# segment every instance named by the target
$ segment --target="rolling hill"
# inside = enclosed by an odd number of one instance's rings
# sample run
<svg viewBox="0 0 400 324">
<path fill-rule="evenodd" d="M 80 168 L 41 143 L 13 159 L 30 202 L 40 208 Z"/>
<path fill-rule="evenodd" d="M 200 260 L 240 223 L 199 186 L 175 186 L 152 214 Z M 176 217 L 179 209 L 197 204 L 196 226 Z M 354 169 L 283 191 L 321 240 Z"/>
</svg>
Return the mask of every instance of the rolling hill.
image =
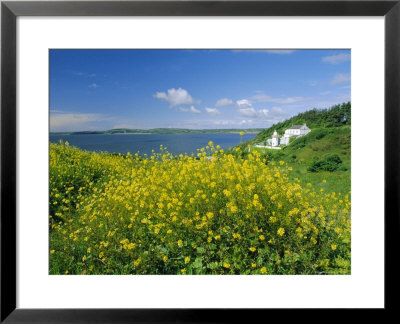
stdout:
<svg viewBox="0 0 400 324">
<path fill-rule="evenodd" d="M 261 143 L 270 138 L 276 129 L 279 134 L 283 134 L 285 130 L 291 126 L 292 124 L 299 125 L 306 123 L 309 128 L 313 130 L 320 128 L 334 128 L 344 126 L 351 126 L 351 102 L 339 104 L 326 109 L 313 109 L 299 114 L 279 123 L 275 124 L 268 128 L 263 130 L 252 140 L 242 143 L 239 147 L 243 148 L 256 143 Z"/>
<path fill-rule="evenodd" d="M 327 109 L 319 110 L 315 109 L 301 113 L 289 119 L 274 125 L 262 131 L 253 139 L 238 145 L 243 153 L 256 150 L 262 153 L 267 163 L 274 161 L 285 161 L 292 170 L 289 176 L 293 179 L 298 178 L 305 184 L 309 183 L 329 192 L 334 192 L 349 193 L 351 186 L 350 180 L 351 160 L 351 102 L 340 104 Z M 283 146 L 281 150 L 277 150 L 258 148 L 252 146 L 257 143 L 264 143 L 272 134 L 276 129 L 280 135 L 293 124 L 302 124 L 306 123 L 311 130 L 310 133 L 293 141 L 287 146 Z M 316 172 L 310 171 L 312 165 L 335 155 L 338 156 L 341 162 L 334 171 L 328 171 L 320 170 Z"/>
</svg>

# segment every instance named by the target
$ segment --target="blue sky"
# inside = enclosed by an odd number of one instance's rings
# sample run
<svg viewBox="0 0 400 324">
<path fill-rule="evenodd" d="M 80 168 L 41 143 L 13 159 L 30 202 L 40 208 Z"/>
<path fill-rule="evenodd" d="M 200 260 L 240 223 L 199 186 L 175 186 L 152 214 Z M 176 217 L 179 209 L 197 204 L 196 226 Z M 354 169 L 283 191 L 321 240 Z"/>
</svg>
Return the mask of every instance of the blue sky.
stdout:
<svg viewBox="0 0 400 324">
<path fill-rule="evenodd" d="M 50 131 L 106 130 L 116 128 L 131 128 L 144 129 L 164 127 L 200 129 L 225 128 L 266 128 L 300 112 L 315 108 L 326 108 L 338 103 L 350 101 L 351 89 L 350 85 L 351 59 L 350 50 L 50 50 Z"/>
</svg>

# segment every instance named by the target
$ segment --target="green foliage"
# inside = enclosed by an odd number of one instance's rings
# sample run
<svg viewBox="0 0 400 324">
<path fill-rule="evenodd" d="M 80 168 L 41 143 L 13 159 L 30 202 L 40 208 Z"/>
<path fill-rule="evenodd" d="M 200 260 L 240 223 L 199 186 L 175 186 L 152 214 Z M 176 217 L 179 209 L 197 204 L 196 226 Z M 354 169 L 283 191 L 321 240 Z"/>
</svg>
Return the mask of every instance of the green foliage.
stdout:
<svg viewBox="0 0 400 324">
<path fill-rule="evenodd" d="M 253 139 L 247 142 L 241 143 L 240 147 L 262 142 L 271 137 L 275 129 L 280 134 L 285 133 L 283 132 L 293 124 L 298 125 L 306 123 L 308 127 L 313 130 L 319 128 L 323 129 L 326 128 L 334 128 L 344 126 L 351 126 L 351 101 L 333 106 L 327 109 L 314 109 L 301 113 L 282 122 L 276 124 L 262 131 Z M 323 133 L 320 133 L 319 136 L 324 137 Z M 298 138 L 294 143 L 297 142 Z"/>
<path fill-rule="evenodd" d="M 342 161 L 339 156 L 338 154 L 328 154 L 324 159 L 315 161 L 312 163 L 308 169 L 308 171 L 312 172 L 327 171 L 332 172 L 338 170 Z"/>
<path fill-rule="evenodd" d="M 50 220 L 49 273 L 54 274 L 291 274 L 349 274 L 351 269 L 351 244 L 350 193 L 338 192 L 337 196 L 320 190 L 320 187 L 291 178 L 290 173 L 295 171 L 283 161 L 266 164 L 257 151 L 242 158 L 239 150 L 237 157 L 221 151 L 214 151 L 213 160 L 209 160 L 205 150 L 198 159 L 190 157 L 175 157 L 167 153 L 141 159 L 136 155 L 116 155 L 83 151 L 62 143 L 58 145 L 50 143 L 50 169 L 49 190 L 51 207 Z M 331 180 L 320 180 L 326 188 Z M 286 156 L 283 150 L 272 154 Z"/>
<path fill-rule="evenodd" d="M 285 161 L 293 170 L 290 174 L 291 180 L 299 179 L 304 184 L 310 183 L 317 188 L 322 189 L 327 192 L 345 193 L 351 190 L 351 180 L 350 176 L 351 162 L 351 126 L 337 127 L 313 129 L 310 133 L 303 137 L 297 139 L 291 144 L 279 150 L 265 149 L 252 147 L 252 151 L 257 151 L 261 153 L 267 165 L 273 162 Z M 337 154 L 343 162 L 335 172 L 324 171 L 314 172 L 306 171 L 312 163 L 329 154 Z M 325 179 L 327 183 L 321 181 Z"/>
<path fill-rule="evenodd" d="M 290 175 L 291 179 L 299 179 L 303 185 L 310 183 L 316 188 L 322 189 L 326 192 L 334 192 L 343 194 L 351 190 L 351 179 L 350 175 L 351 163 L 351 126 L 343 126 L 331 128 L 313 129 L 311 133 L 303 137 L 298 139 L 291 144 L 279 151 L 285 154 L 277 160 L 275 154 L 278 150 L 264 150 L 270 154 L 270 158 L 267 162 L 267 165 L 273 161 L 278 162 L 283 159 L 293 170 Z M 330 154 L 337 154 L 343 162 L 336 171 L 332 172 L 327 171 L 311 172 L 307 170 L 312 163 Z M 323 180 L 327 181 L 325 184 Z"/>
</svg>

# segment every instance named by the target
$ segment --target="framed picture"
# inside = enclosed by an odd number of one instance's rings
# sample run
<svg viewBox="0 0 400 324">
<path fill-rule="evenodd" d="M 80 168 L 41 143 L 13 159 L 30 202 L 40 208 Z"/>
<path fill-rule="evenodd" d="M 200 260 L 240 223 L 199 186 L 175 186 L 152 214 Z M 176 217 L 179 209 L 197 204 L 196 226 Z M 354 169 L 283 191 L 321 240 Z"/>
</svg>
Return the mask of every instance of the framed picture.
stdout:
<svg viewBox="0 0 400 324">
<path fill-rule="evenodd" d="M 395 237 L 399 234 L 398 215 L 400 5 L 397 1 L 129 1 L 123 2 L 3 1 L 1 8 L 2 40 L 1 167 L 1 322 L 168 322 L 228 322 L 240 314 L 263 313 L 272 308 L 394 308 L 394 300 L 390 297 L 398 284 L 391 255 L 396 255 Z"/>
</svg>

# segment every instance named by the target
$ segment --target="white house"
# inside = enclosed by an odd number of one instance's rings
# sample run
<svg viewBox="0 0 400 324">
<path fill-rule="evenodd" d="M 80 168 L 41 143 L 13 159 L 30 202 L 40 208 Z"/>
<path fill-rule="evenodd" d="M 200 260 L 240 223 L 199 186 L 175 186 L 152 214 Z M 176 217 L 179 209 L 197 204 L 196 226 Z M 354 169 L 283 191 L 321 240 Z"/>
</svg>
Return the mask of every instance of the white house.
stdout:
<svg viewBox="0 0 400 324">
<path fill-rule="evenodd" d="M 272 137 L 271 146 L 278 146 L 279 144 L 279 137 L 277 131 L 275 130 Z"/>
<path fill-rule="evenodd" d="M 268 145 L 272 147 L 277 147 L 280 145 L 288 145 L 289 143 L 289 137 L 284 137 L 286 136 L 280 137 L 279 136 L 279 135 L 276 130 L 275 130 L 272 136 L 272 138 L 267 140 Z"/>
<path fill-rule="evenodd" d="M 293 125 L 289 128 L 285 130 L 285 136 L 289 137 L 296 136 L 303 136 L 307 134 L 311 131 L 306 125 L 307 124 L 299 125 L 295 125 L 291 124 Z"/>
<path fill-rule="evenodd" d="M 272 136 L 272 138 L 267 140 L 267 144 L 272 147 L 277 147 L 280 145 L 288 145 L 290 140 L 290 136 L 296 138 L 301 137 L 307 134 L 311 131 L 305 124 L 302 125 L 293 125 L 289 128 L 285 130 L 285 132 L 283 136 L 279 138 L 279 135 L 276 130 L 274 132 Z"/>
</svg>

